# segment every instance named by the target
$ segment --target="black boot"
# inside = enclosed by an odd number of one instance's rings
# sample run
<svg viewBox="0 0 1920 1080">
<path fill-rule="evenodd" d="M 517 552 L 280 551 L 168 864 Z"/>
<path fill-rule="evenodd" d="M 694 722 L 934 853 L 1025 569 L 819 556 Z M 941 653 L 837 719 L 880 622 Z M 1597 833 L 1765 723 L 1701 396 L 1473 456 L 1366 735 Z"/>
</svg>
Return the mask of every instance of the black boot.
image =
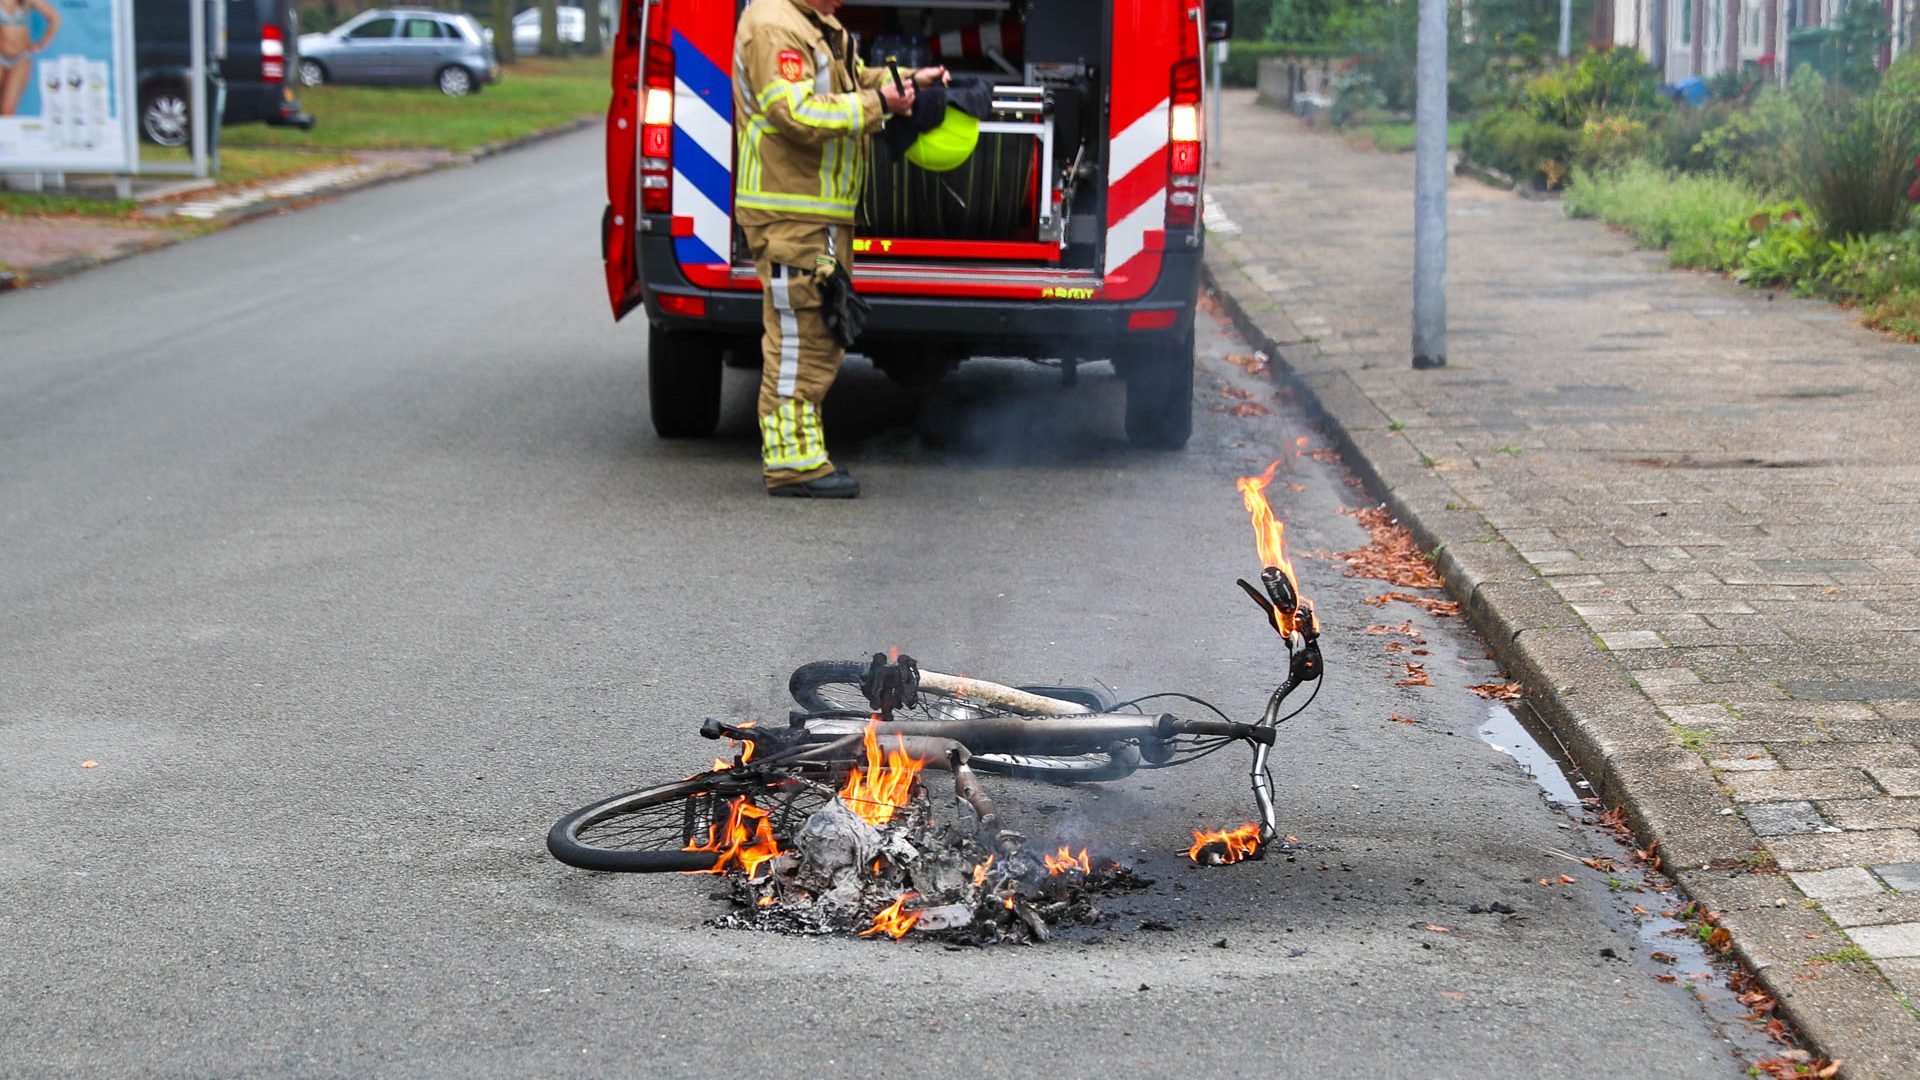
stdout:
<svg viewBox="0 0 1920 1080">
<path fill-rule="evenodd" d="M 807 481 L 768 488 L 769 496 L 780 497 L 822 499 L 851 499 L 859 496 L 860 488 L 858 481 L 848 472 L 843 469 L 838 469 L 833 473 Z"/>
</svg>

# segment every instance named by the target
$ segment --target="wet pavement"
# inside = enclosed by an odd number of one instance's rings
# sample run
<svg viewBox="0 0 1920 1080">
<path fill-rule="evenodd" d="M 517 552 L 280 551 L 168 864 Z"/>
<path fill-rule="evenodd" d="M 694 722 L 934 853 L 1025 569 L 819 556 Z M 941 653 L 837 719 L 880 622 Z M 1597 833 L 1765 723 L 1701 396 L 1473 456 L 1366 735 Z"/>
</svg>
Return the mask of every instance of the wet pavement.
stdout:
<svg viewBox="0 0 1920 1080">
<path fill-rule="evenodd" d="M 599 139 L 587 133 L 186 244 L 4 301 L 11 345 L 0 361 L 0 806 L 1 1040 L 11 1068 L 30 1075 L 701 1075 L 739 1073 L 1245 1075 L 1250 1065 L 1318 1076 L 1735 1076 L 1766 1049 L 1725 1006 L 1667 931 L 1686 929 L 1612 836 L 1547 803 L 1534 753 L 1469 690 L 1502 676 L 1458 619 L 1368 600 L 1391 587 L 1343 576 L 1339 554 L 1368 540 L 1349 512 L 1366 501 L 1285 396 L 1222 358 L 1246 348 L 1206 320 L 1197 436 L 1185 454 L 1136 453 L 1120 438 L 1121 386 L 1094 368 L 1073 389 L 1032 365 L 983 360 L 925 394 L 900 389 L 855 360 L 827 405 L 831 445 L 867 488 L 856 504 L 794 504 L 761 495 L 752 439 L 752 372 L 729 372 L 723 433 L 711 441 L 663 443 L 646 430 L 639 324 L 609 326 L 597 261 Z M 1234 478 L 1284 458 L 1274 500 L 1324 624 L 1327 679 L 1317 701 L 1282 730 L 1275 769 L 1288 852 L 1231 868 L 1188 866 L 1189 831 L 1251 816 L 1244 761 L 1233 753 L 1086 791 L 997 781 L 996 802 L 1031 835 L 1082 841 L 1156 879 L 1153 889 L 1107 901 L 1108 922 L 1045 947 L 982 949 L 717 931 L 712 878 L 596 876 L 553 863 L 541 839 L 556 816 L 601 794 L 683 775 L 712 758 L 700 719 L 782 715 L 792 667 L 898 645 L 938 669 L 1012 681 L 1195 692 L 1246 718 L 1280 677 L 1281 650 L 1232 579 L 1259 571 Z M 254 274 L 295 251 L 300 274 Z M 1412 660 L 1431 685 L 1400 685 Z"/>
<path fill-rule="evenodd" d="M 1358 466 L 1387 486 L 1447 575 L 1595 776 L 1696 899 L 1719 911 L 1737 949 L 1824 1051 L 1868 1075 L 1909 1075 L 1920 1060 L 1920 897 L 1920 688 L 1915 601 L 1920 598 L 1920 438 L 1910 420 L 1920 405 L 1916 346 L 1860 327 L 1857 315 L 1829 303 L 1667 268 L 1665 255 L 1562 209 L 1456 176 L 1448 191 L 1448 366 L 1427 372 L 1410 369 L 1413 156 L 1361 152 L 1237 91 L 1223 103 L 1228 161 L 1209 176 L 1215 215 L 1234 229 L 1216 237 L 1206 260 L 1225 290 L 1337 425 Z"/>
</svg>

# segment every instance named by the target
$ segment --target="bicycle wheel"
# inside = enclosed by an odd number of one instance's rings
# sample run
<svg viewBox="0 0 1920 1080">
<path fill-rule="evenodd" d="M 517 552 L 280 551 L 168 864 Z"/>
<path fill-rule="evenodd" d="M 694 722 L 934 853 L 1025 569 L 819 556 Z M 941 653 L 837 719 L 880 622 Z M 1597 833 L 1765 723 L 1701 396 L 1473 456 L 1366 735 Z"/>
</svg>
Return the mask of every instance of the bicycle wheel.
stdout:
<svg viewBox="0 0 1920 1080">
<path fill-rule="evenodd" d="M 1055 783 L 1070 783 L 1118 779 L 1133 772 L 1138 762 L 1137 754 L 1122 757 L 1102 752 L 1078 755 L 1037 755 L 975 754 L 970 762 L 977 771 Z M 841 710 L 864 713 L 871 708 L 859 683 L 870 665 L 854 661 L 820 661 L 803 665 L 790 676 L 789 689 L 796 702 L 807 711 Z M 916 706 L 894 710 L 895 719 L 930 721 L 975 719 L 997 715 L 1027 715 L 1007 708 L 990 707 L 957 694 L 921 685 Z M 1081 688 L 1021 688 L 1030 692 L 1058 696 L 1092 708 L 1102 708 L 1105 698 L 1094 690 Z"/>
<path fill-rule="evenodd" d="M 831 799 L 831 794 L 794 779 L 747 770 L 720 770 L 615 796 L 587 805 L 563 817 L 548 831 L 547 848 L 561 862 L 588 870 L 637 873 L 711 871 L 721 855 L 713 847 L 715 837 L 727 823 L 734 801 L 744 796 L 763 812 L 774 837 L 785 848 L 810 814 Z"/>
</svg>

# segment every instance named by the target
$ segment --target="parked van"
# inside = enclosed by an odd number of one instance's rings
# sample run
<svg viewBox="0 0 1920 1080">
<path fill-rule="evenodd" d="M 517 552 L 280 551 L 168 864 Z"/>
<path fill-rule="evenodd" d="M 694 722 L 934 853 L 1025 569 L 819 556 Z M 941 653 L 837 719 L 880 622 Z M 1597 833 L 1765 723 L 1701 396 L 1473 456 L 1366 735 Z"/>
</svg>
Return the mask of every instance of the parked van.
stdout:
<svg viewBox="0 0 1920 1080">
<path fill-rule="evenodd" d="M 258 122 L 309 129 L 315 120 L 303 111 L 288 76 L 297 63 L 296 23 L 291 0 L 226 0 L 227 56 L 222 60 L 208 62 L 227 89 L 222 124 Z M 195 0 L 134 0 L 134 33 L 140 127 L 144 138 L 163 146 L 182 146 L 190 142 L 190 3 Z M 218 82 L 212 83 L 207 100 L 211 109 Z"/>
<path fill-rule="evenodd" d="M 1204 241 L 1203 51 L 1207 40 L 1227 33 L 1231 7 L 1216 0 L 851 0 L 837 11 L 870 66 L 894 60 L 903 70 L 934 62 L 994 83 L 992 112 L 970 161 L 956 171 L 934 174 L 889 153 L 877 139 L 857 222 L 855 282 L 874 307 L 858 349 L 891 375 L 921 383 L 977 355 L 1111 361 L 1127 385 L 1126 430 L 1137 446 L 1184 447 L 1192 426 L 1194 322 Z M 649 326 L 648 363 L 654 425 L 662 435 L 704 436 L 717 422 L 723 349 L 758 350 L 763 318 L 758 279 L 732 221 L 734 33 L 741 0 L 621 0 L 607 135 L 608 208 L 603 220 L 602 251 L 615 318 L 643 306 Z"/>
</svg>

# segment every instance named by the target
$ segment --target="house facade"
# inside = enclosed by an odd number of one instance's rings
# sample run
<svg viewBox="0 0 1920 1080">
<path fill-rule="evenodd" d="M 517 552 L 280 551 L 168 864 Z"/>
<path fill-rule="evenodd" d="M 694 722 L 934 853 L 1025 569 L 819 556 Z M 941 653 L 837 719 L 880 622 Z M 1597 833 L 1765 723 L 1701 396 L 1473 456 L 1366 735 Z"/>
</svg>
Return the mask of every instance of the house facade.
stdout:
<svg viewBox="0 0 1920 1080">
<path fill-rule="evenodd" d="M 1664 81 L 1671 83 L 1695 76 L 1705 77 L 1775 58 L 1775 70 L 1785 77 L 1789 35 L 1798 29 L 1833 25 L 1847 6 L 1848 0 L 1597 0 L 1593 40 L 1637 49 L 1662 70 Z M 1885 5 L 1892 24 L 1892 42 L 1881 50 L 1882 67 L 1911 47 L 1918 0 L 1852 0 Z"/>
</svg>

